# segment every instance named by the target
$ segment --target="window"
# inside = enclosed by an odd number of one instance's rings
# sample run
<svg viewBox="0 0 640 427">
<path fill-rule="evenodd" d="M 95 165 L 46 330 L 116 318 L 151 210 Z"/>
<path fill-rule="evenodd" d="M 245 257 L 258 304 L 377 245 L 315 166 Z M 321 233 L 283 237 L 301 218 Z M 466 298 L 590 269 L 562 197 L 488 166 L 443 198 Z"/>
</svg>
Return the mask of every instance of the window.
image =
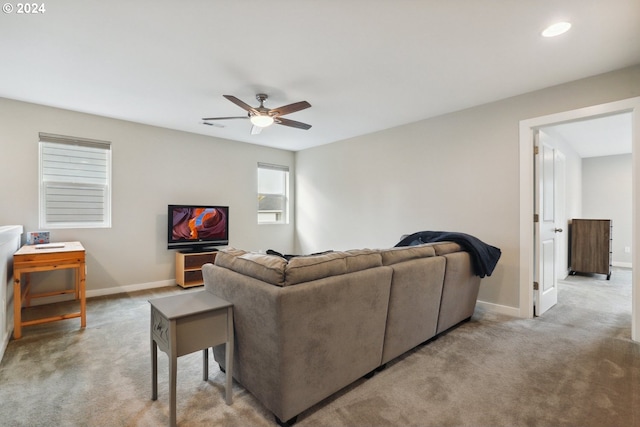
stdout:
<svg viewBox="0 0 640 427">
<path fill-rule="evenodd" d="M 262 163 L 258 163 L 258 224 L 287 224 L 289 221 L 289 167 Z"/>
<path fill-rule="evenodd" d="M 41 228 L 107 228 L 111 226 L 111 143 L 107 142 L 56 135 L 40 133 L 39 154 L 39 180 L 40 184 L 39 211 Z"/>
</svg>

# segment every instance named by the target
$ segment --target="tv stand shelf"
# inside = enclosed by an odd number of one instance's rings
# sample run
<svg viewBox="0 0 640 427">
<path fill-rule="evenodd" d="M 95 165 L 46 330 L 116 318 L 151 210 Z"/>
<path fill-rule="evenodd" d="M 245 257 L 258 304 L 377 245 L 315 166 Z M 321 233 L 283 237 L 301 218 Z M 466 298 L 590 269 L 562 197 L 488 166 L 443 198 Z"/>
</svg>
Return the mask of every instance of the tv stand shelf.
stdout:
<svg viewBox="0 0 640 427">
<path fill-rule="evenodd" d="M 214 263 L 217 251 L 209 251 L 207 252 L 176 252 L 176 281 L 178 285 L 184 288 L 188 288 L 196 286 L 201 286 L 204 284 L 201 269 L 203 264 L 210 263 Z"/>
</svg>

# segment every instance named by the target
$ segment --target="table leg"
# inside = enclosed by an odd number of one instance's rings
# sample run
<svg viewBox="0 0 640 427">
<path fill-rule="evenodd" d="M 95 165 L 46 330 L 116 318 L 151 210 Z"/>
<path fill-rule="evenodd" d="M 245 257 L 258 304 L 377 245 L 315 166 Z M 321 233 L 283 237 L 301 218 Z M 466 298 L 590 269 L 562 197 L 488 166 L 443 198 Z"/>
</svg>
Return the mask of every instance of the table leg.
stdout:
<svg viewBox="0 0 640 427">
<path fill-rule="evenodd" d="M 86 268 L 86 264 L 82 263 L 79 267 L 77 276 L 79 276 L 79 294 L 80 300 L 81 322 L 81 326 L 82 328 L 86 327 Z"/>
<path fill-rule="evenodd" d="M 174 354 L 169 357 L 169 389 L 170 423 L 170 427 L 176 427 L 176 397 L 177 367 L 177 358 Z"/>
<path fill-rule="evenodd" d="M 21 278 L 21 273 L 19 270 L 15 270 L 14 274 L 14 330 L 13 335 L 16 340 L 21 338 L 21 311 L 22 307 L 21 294 L 21 286 L 20 282 Z"/>
<path fill-rule="evenodd" d="M 209 376 L 208 371 L 209 363 L 209 355 L 208 348 L 206 348 L 202 350 L 203 354 L 203 381 L 207 381 Z"/>
<path fill-rule="evenodd" d="M 157 343 L 151 337 L 151 369 L 152 389 L 151 400 L 157 400 Z"/>
<path fill-rule="evenodd" d="M 177 423 L 176 418 L 176 394 L 177 372 L 177 328 L 176 319 L 171 319 L 169 327 L 169 351 L 168 355 L 169 363 L 169 393 L 170 427 L 176 427 Z"/>
<path fill-rule="evenodd" d="M 31 306 L 30 285 L 30 278 L 31 274 L 30 272 L 26 272 L 21 274 L 21 290 L 24 286 L 25 290 L 24 297 L 24 302 L 26 307 L 30 307 Z M 21 296 L 22 298 L 22 293 Z"/>
<path fill-rule="evenodd" d="M 226 382 L 225 388 L 226 394 L 226 401 L 227 405 L 232 405 L 232 392 L 233 370 L 234 348 L 234 339 L 233 316 L 233 307 L 228 307 L 227 312 L 227 341 L 225 345 Z"/>
<path fill-rule="evenodd" d="M 80 267 L 77 267 L 74 272 L 74 281 L 75 299 L 78 300 L 80 299 Z"/>
</svg>

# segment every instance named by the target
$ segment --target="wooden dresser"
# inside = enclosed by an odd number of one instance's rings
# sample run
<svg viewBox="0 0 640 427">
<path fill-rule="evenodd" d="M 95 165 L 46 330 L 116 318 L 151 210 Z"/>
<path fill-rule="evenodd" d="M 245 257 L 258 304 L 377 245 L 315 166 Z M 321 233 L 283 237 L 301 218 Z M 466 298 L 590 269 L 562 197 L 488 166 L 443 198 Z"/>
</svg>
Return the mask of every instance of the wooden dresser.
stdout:
<svg viewBox="0 0 640 427">
<path fill-rule="evenodd" d="M 608 219 L 573 219 L 571 223 L 570 274 L 575 274 L 576 272 L 589 273 L 606 274 L 609 281 L 611 274 L 612 230 L 612 221 Z"/>
</svg>

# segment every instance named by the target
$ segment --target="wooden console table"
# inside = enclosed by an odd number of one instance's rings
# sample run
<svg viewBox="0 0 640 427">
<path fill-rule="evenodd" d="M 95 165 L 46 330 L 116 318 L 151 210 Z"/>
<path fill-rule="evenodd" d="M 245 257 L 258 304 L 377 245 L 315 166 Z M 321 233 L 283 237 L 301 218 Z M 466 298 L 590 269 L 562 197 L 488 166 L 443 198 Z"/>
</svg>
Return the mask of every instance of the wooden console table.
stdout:
<svg viewBox="0 0 640 427">
<path fill-rule="evenodd" d="M 13 256 L 14 266 L 14 339 L 20 339 L 22 334 L 22 327 L 80 317 L 82 329 L 86 326 L 86 307 L 85 284 L 86 265 L 85 260 L 85 250 L 80 242 L 63 242 L 47 245 L 23 245 Z M 29 307 L 33 298 L 47 297 L 75 293 L 75 299 L 80 301 L 80 311 L 27 321 L 22 321 L 22 302 L 25 301 L 25 306 Z M 55 270 L 60 269 L 75 269 L 75 280 L 74 289 L 32 294 L 30 290 L 30 273 Z"/>
</svg>

